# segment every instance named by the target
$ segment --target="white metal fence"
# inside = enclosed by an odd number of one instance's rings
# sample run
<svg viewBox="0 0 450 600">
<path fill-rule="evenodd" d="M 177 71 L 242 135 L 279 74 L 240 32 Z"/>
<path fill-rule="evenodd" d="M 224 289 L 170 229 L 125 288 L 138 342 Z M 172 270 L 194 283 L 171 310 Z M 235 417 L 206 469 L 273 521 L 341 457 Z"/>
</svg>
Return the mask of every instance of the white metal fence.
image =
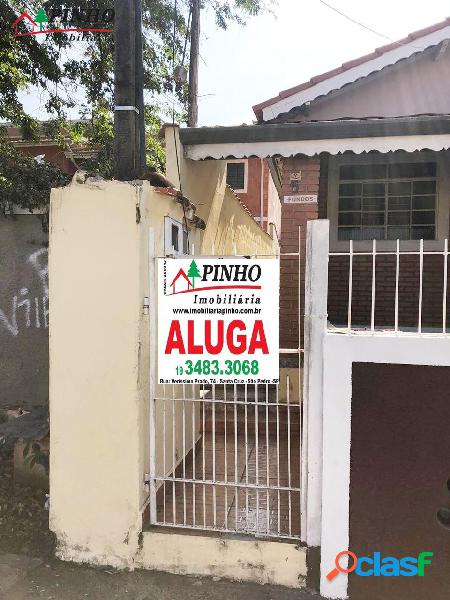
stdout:
<svg viewBox="0 0 450 600">
<path fill-rule="evenodd" d="M 298 380 L 295 386 L 288 374 L 279 385 L 232 384 L 199 386 L 188 384 L 155 386 L 155 397 L 151 399 L 150 416 L 150 524 L 166 527 L 246 534 L 274 538 L 300 538 L 301 495 L 300 491 L 301 471 L 302 410 L 301 395 L 300 300 L 301 242 L 299 233 L 299 251 L 279 256 L 297 257 L 299 264 L 299 348 L 280 349 L 280 354 L 296 354 L 298 358 Z M 291 387 L 297 387 L 300 392 L 293 397 Z"/>
<path fill-rule="evenodd" d="M 301 405 L 290 398 L 288 377 L 286 402 L 279 402 L 279 386 L 259 385 L 215 385 L 198 387 L 185 384 L 180 386 L 164 386 L 162 396 L 155 398 L 155 414 L 159 416 L 160 431 L 155 431 L 157 440 L 156 449 L 159 465 L 152 478 L 156 495 L 156 513 L 152 515 L 152 523 L 166 526 L 251 534 L 273 537 L 297 537 L 300 532 L 300 473 Z"/>
<path fill-rule="evenodd" d="M 349 241 L 349 250 L 344 252 L 330 252 L 328 301 L 329 309 L 329 327 L 348 333 L 360 333 L 369 331 L 373 334 L 383 332 L 449 335 L 449 325 L 447 316 L 448 288 L 448 240 L 444 239 L 441 249 L 426 249 L 423 240 L 418 240 L 415 248 L 411 249 L 416 242 L 408 242 L 402 250 L 402 242 L 398 240 L 392 242 L 392 250 L 386 250 L 386 241 L 380 250 L 376 240 L 372 241 L 371 250 L 364 251 L 356 250 L 353 240 Z M 342 306 L 340 310 L 333 310 L 336 300 L 336 295 L 346 294 L 346 313 L 344 318 Z M 331 285 L 333 268 L 339 275 L 333 279 L 347 282 L 346 289 L 341 285 Z M 336 263 L 331 259 L 341 257 L 345 262 Z M 360 316 L 355 318 L 355 308 Z M 355 277 L 355 270 L 359 271 Z"/>
</svg>

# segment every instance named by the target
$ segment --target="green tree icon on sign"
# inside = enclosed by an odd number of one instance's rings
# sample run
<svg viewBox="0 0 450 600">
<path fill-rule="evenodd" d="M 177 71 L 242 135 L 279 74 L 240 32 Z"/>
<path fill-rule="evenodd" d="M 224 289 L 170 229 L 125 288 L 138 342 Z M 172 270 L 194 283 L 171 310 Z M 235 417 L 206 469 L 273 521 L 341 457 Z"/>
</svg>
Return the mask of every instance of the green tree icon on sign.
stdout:
<svg viewBox="0 0 450 600">
<path fill-rule="evenodd" d="M 195 289 L 195 278 L 201 277 L 201 275 L 199 271 L 196 263 L 193 259 L 189 267 L 188 274 L 186 275 L 191 278 L 192 282 L 192 285 Z"/>
<path fill-rule="evenodd" d="M 40 24 L 40 31 L 44 30 L 43 29 L 43 24 L 48 22 L 48 18 L 46 12 L 44 8 L 40 8 L 36 14 L 35 19 L 36 22 Z"/>
</svg>

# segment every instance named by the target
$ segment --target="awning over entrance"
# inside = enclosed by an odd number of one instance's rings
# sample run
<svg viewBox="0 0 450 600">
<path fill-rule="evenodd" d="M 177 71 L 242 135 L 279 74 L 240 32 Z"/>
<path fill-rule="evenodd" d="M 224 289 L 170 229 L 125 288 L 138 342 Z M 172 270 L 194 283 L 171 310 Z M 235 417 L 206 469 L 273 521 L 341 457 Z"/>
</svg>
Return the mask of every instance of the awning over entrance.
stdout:
<svg viewBox="0 0 450 600">
<path fill-rule="evenodd" d="M 186 158 L 193 160 L 259 157 L 263 158 L 279 156 L 288 158 L 297 155 L 313 156 L 325 152 L 332 154 L 338 154 L 349 151 L 359 154 L 364 152 L 375 151 L 385 153 L 400 150 L 410 152 L 427 149 L 437 151 L 450 149 L 450 115 L 429 115 L 413 117 L 364 119 L 280 124 L 247 125 L 228 127 L 208 127 L 180 129 L 180 139 L 184 147 Z"/>
</svg>

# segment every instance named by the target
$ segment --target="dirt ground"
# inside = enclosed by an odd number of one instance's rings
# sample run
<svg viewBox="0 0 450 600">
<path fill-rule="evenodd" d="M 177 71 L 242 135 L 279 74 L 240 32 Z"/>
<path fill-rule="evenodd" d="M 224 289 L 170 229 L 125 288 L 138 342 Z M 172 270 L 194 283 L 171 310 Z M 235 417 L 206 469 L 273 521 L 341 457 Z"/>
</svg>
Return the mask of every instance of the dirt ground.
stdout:
<svg viewBox="0 0 450 600">
<path fill-rule="evenodd" d="M 53 557 L 54 547 L 54 536 L 48 529 L 48 513 L 45 509 L 45 492 L 14 483 L 11 451 L 0 450 L 0 600 L 177 600 L 181 598 L 188 600 L 320 600 L 318 594 L 272 586 L 262 586 L 246 583 L 235 583 L 215 578 L 202 578 L 147 571 L 121 572 L 106 568 L 96 568 L 59 561 Z"/>
<path fill-rule="evenodd" d="M 210 578 L 199 578 L 146 571 L 118 572 L 71 565 L 59 562 L 51 562 L 30 570 L 2 596 L 0 592 L 0 600 L 35 600 L 39 599 L 54 600 L 192 600 L 320 600 L 320 596 L 302 591 L 272 586 L 262 586 L 246 583 L 235 583 L 224 580 L 214 580 Z"/>
<path fill-rule="evenodd" d="M 13 473 L 12 448 L 2 448 L 0 452 L 0 552 L 37 556 L 47 558 L 53 554 L 54 544 L 53 534 L 48 530 L 48 511 L 44 509 L 45 499 L 45 492 L 14 483 Z"/>
</svg>

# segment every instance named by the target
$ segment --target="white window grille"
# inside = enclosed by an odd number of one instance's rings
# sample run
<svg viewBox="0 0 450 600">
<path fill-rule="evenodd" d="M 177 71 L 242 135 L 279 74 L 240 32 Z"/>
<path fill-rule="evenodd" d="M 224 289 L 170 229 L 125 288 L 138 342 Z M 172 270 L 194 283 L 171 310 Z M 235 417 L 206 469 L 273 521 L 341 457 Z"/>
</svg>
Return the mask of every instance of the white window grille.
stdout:
<svg viewBox="0 0 450 600">
<path fill-rule="evenodd" d="M 371 251 L 355 251 L 352 239 L 349 243 L 349 250 L 344 252 L 329 252 L 329 258 L 343 257 L 347 259 L 345 268 L 348 269 L 347 310 L 346 327 L 329 321 L 328 329 L 348 333 L 380 333 L 393 332 L 397 334 L 416 334 L 450 335 L 450 326 L 448 322 L 448 260 L 449 254 L 448 239 L 443 240 L 441 249 L 425 250 L 423 238 L 417 241 L 417 248 L 412 250 L 402 250 L 399 239 L 395 240 L 393 249 L 379 251 L 377 247 L 377 240 L 373 239 Z M 385 276 L 381 282 L 377 284 L 377 271 L 378 261 L 390 258 L 394 267 L 392 283 L 394 291 L 392 299 L 393 319 L 392 324 L 384 324 L 379 328 L 376 323 L 377 296 L 387 284 Z M 408 294 L 410 302 L 416 306 L 417 311 L 417 321 L 415 326 L 402 326 L 402 309 L 399 301 L 401 290 L 402 263 L 405 257 L 415 257 L 417 263 L 414 274 L 415 288 L 413 292 Z M 424 260 L 430 257 L 434 257 L 439 260 L 438 269 L 443 271 L 439 278 L 440 286 L 436 291 L 433 305 L 436 309 L 437 318 L 433 317 L 434 324 L 428 325 L 424 324 Z M 370 307 L 369 321 L 365 323 L 355 323 L 352 314 L 355 301 L 355 294 L 359 303 L 363 301 Z M 367 263 L 364 269 L 364 275 L 359 274 L 355 280 L 354 272 L 357 261 L 366 258 L 370 260 L 370 269 Z M 364 279 L 370 283 L 370 298 L 364 290 L 363 300 L 358 294 L 358 288 Z M 384 302 L 383 311 L 390 311 Z M 329 263 L 329 270 L 334 269 L 333 265 Z M 327 296 L 330 303 L 330 289 Z M 340 271 L 345 281 L 347 277 Z"/>
<path fill-rule="evenodd" d="M 185 255 L 189 253 L 188 248 L 188 237 L 186 227 L 181 223 L 169 217 L 165 217 L 165 225 L 164 223 L 165 231 L 164 233 L 165 237 L 165 256 L 173 256 L 175 257 Z"/>
<path fill-rule="evenodd" d="M 360 164 L 341 165 L 339 175 L 338 240 L 415 240 L 421 239 L 428 240 L 436 238 L 437 175 L 437 162 L 411 162 Z"/>
</svg>

